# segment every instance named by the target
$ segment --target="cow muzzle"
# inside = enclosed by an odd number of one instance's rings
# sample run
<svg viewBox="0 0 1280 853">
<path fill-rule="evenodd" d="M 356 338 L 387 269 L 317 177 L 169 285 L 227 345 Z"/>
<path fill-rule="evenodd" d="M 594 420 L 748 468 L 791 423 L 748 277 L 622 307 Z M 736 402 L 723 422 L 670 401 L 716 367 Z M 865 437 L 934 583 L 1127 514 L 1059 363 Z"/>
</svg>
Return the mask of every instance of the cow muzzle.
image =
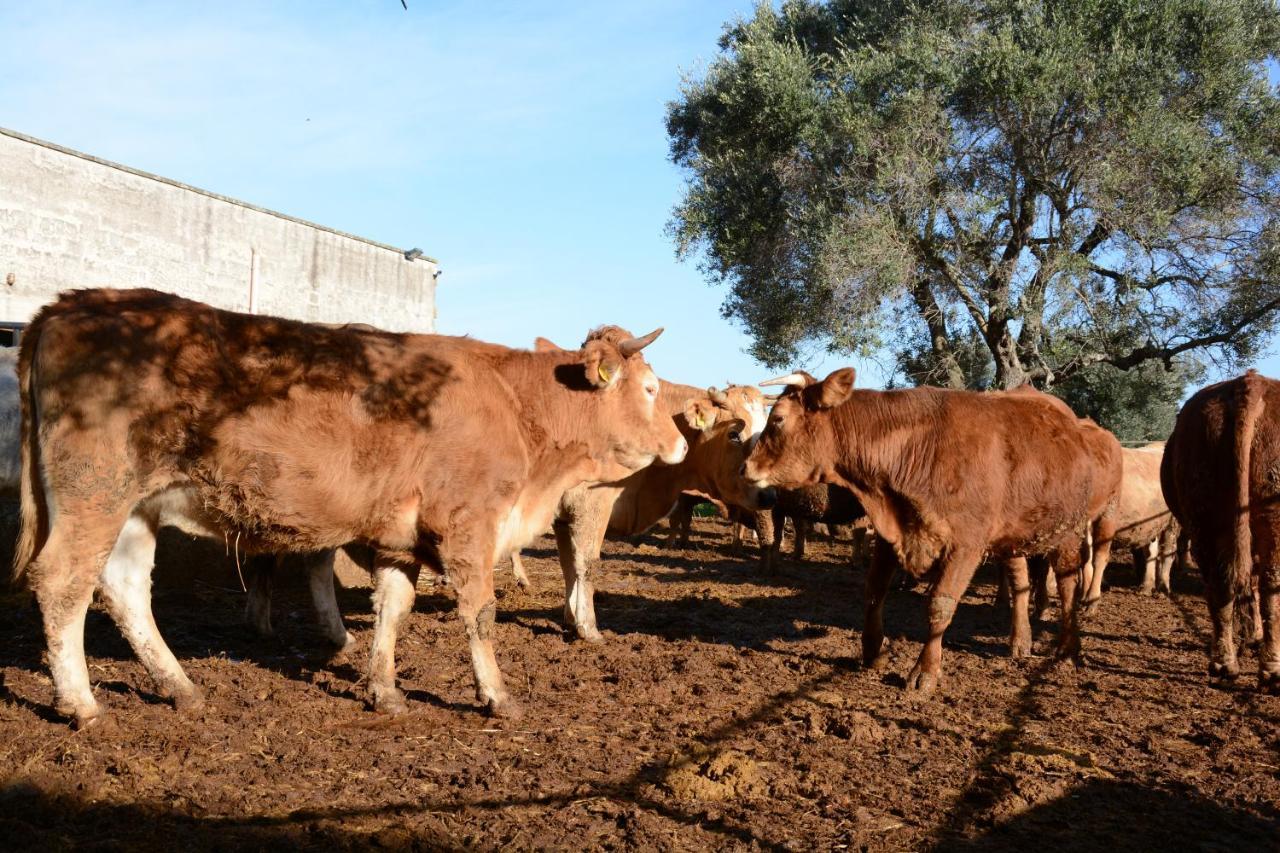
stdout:
<svg viewBox="0 0 1280 853">
<path fill-rule="evenodd" d="M 686 458 L 689 447 L 687 441 L 681 435 L 674 444 L 665 452 L 660 454 L 659 458 L 662 463 L 668 465 L 675 465 L 680 463 Z"/>
</svg>

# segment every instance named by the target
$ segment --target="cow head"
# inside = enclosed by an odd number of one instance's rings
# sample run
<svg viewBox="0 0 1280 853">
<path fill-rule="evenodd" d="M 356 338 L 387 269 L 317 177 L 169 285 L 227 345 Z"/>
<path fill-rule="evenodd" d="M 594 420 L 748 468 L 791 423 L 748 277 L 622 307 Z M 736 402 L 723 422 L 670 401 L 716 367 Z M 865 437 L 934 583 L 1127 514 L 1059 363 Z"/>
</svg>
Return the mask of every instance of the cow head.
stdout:
<svg viewBox="0 0 1280 853">
<path fill-rule="evenodd" d="M 699 472 L 698 477 L 718 500 L 750 510 L 767 508 L 771 495 L 745 481 L 740 470 L 764 422 L 764 399 L 760 391 L 752 387 L 730 385 L 724 391 L 708 387 L 706 395 L 693 398 L 684 415 L 686 423 L 694 432 L 691 441 L 690 462 Z"/>
<path fill-rule="evenodd" d="M 854 368 L 843 368 L 832 373 L 820 382 L 805 372 L 798 372 L 766 382 L 761 385 L 784 385 L 785 389 L 773 407 L 761 436 L 750 453 L 742 470 L 746 479 L 757 487 L 794 488 L 817 483 L 822 470 L 829 466 L 834 436 L 830 426 L 833 410 L 849 399 L 853 389 L 855 374 Z"/>
<path fill-rule="evenodd" d="M 642 337 L 636 337 L 616 326 L 605 326 L 590 333 L 579 352 L 579 362 L 586 382 L 597 397 L 596 419 L 606 451 L 605 465 L 621 466 L 621 476 L 649 465 L 657 458 L 667 464 L 676 464 L 683 460 L 688 450 L 688 443 L 668 413 L 658 406 L 659 380 L 640 352 L 662 333 L 661 327 Z"/>
</svg>

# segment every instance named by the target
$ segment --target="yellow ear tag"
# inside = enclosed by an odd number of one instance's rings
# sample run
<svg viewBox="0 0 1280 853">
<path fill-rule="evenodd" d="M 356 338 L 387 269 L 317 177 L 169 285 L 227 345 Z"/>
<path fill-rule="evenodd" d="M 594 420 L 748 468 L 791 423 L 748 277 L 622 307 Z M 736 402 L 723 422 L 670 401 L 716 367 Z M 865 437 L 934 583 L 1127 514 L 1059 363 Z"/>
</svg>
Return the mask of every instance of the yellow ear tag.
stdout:
<svg viewBox="0 0 1280 853">
<path fill-rule="evenodd" d="M 705 419 L 700 412 L 696 417 L 694 426 L 699 429 L 704 428 L 705 424 Z"/>
<path fill-rule="evenodd" d="M 602 361 L 598 366 L 598 374 L 601 380 L 607 384 L 611 381 L 612 373 Z"/>
</svg>

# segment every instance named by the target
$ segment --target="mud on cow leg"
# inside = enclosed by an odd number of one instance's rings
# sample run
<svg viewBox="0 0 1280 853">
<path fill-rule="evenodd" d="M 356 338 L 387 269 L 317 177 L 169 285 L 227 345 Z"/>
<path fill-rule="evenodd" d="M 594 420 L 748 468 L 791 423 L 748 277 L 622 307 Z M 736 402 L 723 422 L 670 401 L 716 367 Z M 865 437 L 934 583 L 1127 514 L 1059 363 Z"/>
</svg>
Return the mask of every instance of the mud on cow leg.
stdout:
<svg viewBox="0 0 1280 853">
<path fill-rule="evenodd" d="M 374 580 L 373 607 L 375 615 L 374 635 L 370 657 L 368 685 L 371 705 L 379 713 L 398 714 L 408 710 L 404 694 L 396 686 L 395 646 L 403 621 L 412 608 L 416 598 L 416 582 L 421 566 L 389 560 L 379 554 L 374 560 Z"/>
<path fill-rule="evenodd" d="M 475 678 L 477 699 L 491 715 L 517 719 L 521 714 L 521 708 L 507 693 L 501 672 L 496 661 L 493 643 L 496 625 L 496 605 L 491 568 L 475 565 L 459 566 L 455 563 L 456 568 L 451 571 L 457 591 L 458 610 L 468 639 Z"/>
<path fill-rule="evenodd" d="M 942 678 L 942 638 L 953 617 L 958 602 L 972 579 L 981 558 L 981 550 L 973 551 L 957 550 L 945 557 L 938 581 L 931 591 L 928 611 L 929 636 L 916 663 L 907 679 L 907 689 L 927 695 L 936 689 Z"/>
<path fill-rule="evenodd" d="M 156 543 L 154 526 L 146 519 L 136 514 L 130 516 L 123 525 L 102 573 L 101 588 L 103 599 L 112 618 L 149 674 L 159 695 L 172 700 L 179 711 L 195 710 L 203 705 L 203 693 L 188 677 L 159 632 L 152 612 L 151 581 Z"/>
</svg>

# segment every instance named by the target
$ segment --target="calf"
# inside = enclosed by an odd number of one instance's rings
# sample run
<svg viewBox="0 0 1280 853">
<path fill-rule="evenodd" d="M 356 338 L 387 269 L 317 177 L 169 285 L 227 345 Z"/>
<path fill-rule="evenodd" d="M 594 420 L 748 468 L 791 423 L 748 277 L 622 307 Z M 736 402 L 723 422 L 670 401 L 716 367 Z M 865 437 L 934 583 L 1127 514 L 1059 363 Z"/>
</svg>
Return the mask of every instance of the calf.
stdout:
<svg viewBox="0 0 1280 853">
<path fill-rule="evenodd" d="M 1049 554 L 1065 601 L 1074 603 L 1081 564 L 1088 557 L 1087 531 L 1109 514 L 1120 483 L 1120 446 L 1113 436 L 1090 422 L 1077 420 L 1061 403 L 1037 392 L 972 392 L 927 388 L 887 391 L 854 390 L 854 370 L 845 367 L 816 383 L 797 373 L 783 379 L 788 389 L 774 406 L 766 428 L 744 466 L 745 477 L 759 487 L 793 488 L 827 482 L 849 489 L 861 503 L 885 547 L 877 547 L 867 581 L 863 655 L 868 666 L 883 660 L 883 602 L 896 564 L 932 582 L 929 609 L 929 639 L 907 681 L 908 689 L 928 691 L 937 686 L 941 673 L 941 638 L 984 553 L 1003 559 L 1023 559 L 1028 555 Z M 1079 645 L 1075 606 L 1064 606 L 1058 654 L 1077 656 Z"/>
<path fill-rule="evenodd" d="M 1191 397 L 1181 410 L 1166 445 L 1160 475 L 1165 501 L 1189 538 L 1191 552 L 1204 578 L 1213 631 L 1209 671 L 1213 681 L 1234 681 L 1239 671 L 1235 645 L 1234 612 L 1237 605 L 1247 611 L 1252 598 L 1257 602 L 1263 637 L 1259 652 L 1259 690 L 1280 694 L 1280 389 L 1280 383 L 1250 371 L 1243 376 L 1206 387 Z"/>
<path fill-rule="evenodd" d="M 376 622 L 367 684 L 374 709 L 395 713 L 407 708 L 395 681 L 394 645 L 422 566 L 450 573 L 470 648 L 479 700 L 494 714 L 516 714 L 494 656 L 493 562 L 546 528 L 563 492 L 585 482 L 614 481 L 660 457 L 673 464 L 684 458 L 688 443 L 657 405 L 658 381 L 639 352 L 657 336 L 590 341 L 578 351 L 533 353 L 462 338 L 322 327 L 281 319 L 232 313 L 152 290 L 68 292 L 38 313 L 23 338 L 19 366 L 22 407 L 22 526 L 14 567 L 28 576 L 41 609 L 58 710 L 83 725 L 98 717 L 83 651 L 85 612 L 99 583 L 109 612 L 163 694 L 182 707 L 200 704 L 200 695 L 156 630 L 149 603 L 156 526 L 162 516 L 249 553 L 319 552 L 356 542 L 371 549 Z"/>
</svg>

